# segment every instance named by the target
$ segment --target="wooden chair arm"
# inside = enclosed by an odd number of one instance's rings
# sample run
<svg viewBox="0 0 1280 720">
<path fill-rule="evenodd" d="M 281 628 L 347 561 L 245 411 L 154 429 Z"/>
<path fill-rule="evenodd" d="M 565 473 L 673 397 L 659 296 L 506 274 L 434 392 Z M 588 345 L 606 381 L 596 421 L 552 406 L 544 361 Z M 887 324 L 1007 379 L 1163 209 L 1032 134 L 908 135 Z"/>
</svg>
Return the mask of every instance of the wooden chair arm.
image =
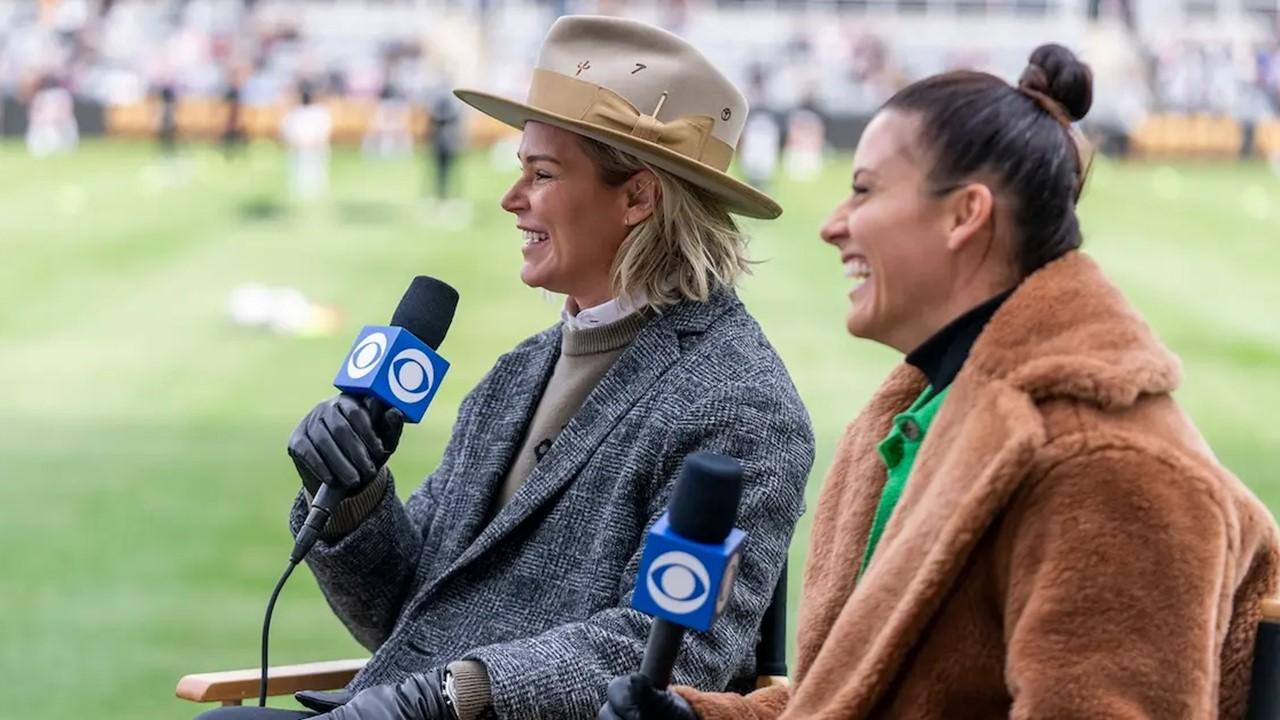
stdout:
<svg viewBox="0 0 1280 720">
<path fill-rule="evenodd" d="M 368 661 L 368 658 L 319 662 L 271 667 L 268 673 L 268 696 L 286 695 L 303 690 L 331 690 L 345 686 Z M 259 696 L 260 668 L 248 669 L 185 675 L 179 680 L 176 690 L 177 697 L 197 702 L 219 702 L 223 705 L 240 705 L 242 700 Z"/>
<path fill-rule="evenodd" d="M 789 687 L 790 683 L 789 678 L 785 676 L 770 676 L 763 675 L 757 676 L 756 685 L 756 690 L 777 686 L 782 687 Z"/>
</svg>

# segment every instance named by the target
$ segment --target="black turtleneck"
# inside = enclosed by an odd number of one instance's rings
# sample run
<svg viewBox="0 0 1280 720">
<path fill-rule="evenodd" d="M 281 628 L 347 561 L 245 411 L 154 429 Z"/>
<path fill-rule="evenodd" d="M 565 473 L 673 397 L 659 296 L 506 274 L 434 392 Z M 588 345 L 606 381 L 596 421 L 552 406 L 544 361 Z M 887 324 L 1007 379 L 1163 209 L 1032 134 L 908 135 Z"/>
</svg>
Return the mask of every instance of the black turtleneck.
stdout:
<svg viewBox="0 0 1280 720">
<path fill-rule="evenodd" d="M 968 311 L 937 332 L 917 347 L 905 357 L 906 362 L 920 369 L 928 378 L 931 390 L 935 393 L 947 388 L 957 375 L 967 359 L 974 343 L 992 316 L 1012 293 L 1012 289 L 1000 293 Z"/>
</svg>

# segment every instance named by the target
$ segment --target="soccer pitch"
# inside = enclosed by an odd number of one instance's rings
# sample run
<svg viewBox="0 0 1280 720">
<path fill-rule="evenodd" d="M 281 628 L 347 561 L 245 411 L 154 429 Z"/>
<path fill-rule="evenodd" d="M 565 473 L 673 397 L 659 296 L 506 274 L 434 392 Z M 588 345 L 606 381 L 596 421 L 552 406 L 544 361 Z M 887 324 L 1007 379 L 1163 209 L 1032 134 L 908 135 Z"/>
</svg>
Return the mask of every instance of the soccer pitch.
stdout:
<svg viewBox="0 0 1280 720">
<path fill-rule="evenodd" d="M 188 672 L 256 666 L 262 610 L 291 547 L 284 517 L 299 483 L 284 450 L 287 436 L 306 410 L 334 391 L 328 384 L 359 325 L 385 322 L 413 274 L 435 274 L 460 290 L 459 311 L 442 351 L 454 366 L 423 424 L 409 429 L 392 463 L 404 495 L 435 466 L 461 398 L 504 351 L 557 319 L 559 306 L 518 282 L 520 235 L 496 202 L 513 175 L 477 153 L 463 166 L 463 192 L 472 205 L 471 225 L 443 221 L 421 201 L 425 168 L 419 160 L 371 162 L 348 150 L 336 153 L 327 201 L 297 206 L 286 199 L 284 157 L 272 146 L 256 146 L 232 162 L 206 147 L 189 147 L 178 165 L 167 167 L 150 144 L 92 143 L 70 156 L 33 160 L 13 143 L 0 145 L 0 641 L 1 713 L 8 717 L 183 718 L 200 709 L 171 697 L 178 676 Z M 1264 165 L 1127 164 L 1099 161 L 1082 204 L 1086 244 L 1183 361 L 1185 381 L 1178 397 L 1223 461 L 1275 509 L 1280 501 L 1280 181 Z M 845 336 L 846 285 L 835 250 L 817 240 L 817 226 L 848 187 L 848 158 L 836 158 L 815 182 L 785 182 L 774 190 L 787 213 L 776 223 L 748 222 L 758 266 L 741 293 L 780 352 L 812 414 L 819 448 L 809 488 L 810 512 L 839 433 L 897 360 L 892 352 Z M 281 596 L 273 626 L 272 661 L 278 664 L 364 655 L 330 612 L 306 571 L 300 571 Z M 346 324 L 331 336 L 293 337 L 232 325 L 225 310 L 230 289 L 247 281 L 298 288 L 310 298 L 342 308 Z M 805 515 L 791 552 L 792 633 L 810 514 Z"/>
</svg>

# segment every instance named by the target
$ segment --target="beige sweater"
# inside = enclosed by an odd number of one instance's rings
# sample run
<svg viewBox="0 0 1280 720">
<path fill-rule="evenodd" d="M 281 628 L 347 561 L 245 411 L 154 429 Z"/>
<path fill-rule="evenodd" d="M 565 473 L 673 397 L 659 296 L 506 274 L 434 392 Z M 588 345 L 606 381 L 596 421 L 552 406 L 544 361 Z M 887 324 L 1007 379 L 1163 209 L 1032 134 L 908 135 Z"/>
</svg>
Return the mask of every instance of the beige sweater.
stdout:
<svg viewBox="0 0 1280 720">
<path fill-rule="evenodd" d="M 607 325 L 575 330 L 566 325 L 562 329 L 561 352 L 525 434 L 524 438 L 491 509 L 491 515 L 502 509 L 511 499 L 600 380 L 648 321 L 648 314 L 635 313 Z"/>
</svg>

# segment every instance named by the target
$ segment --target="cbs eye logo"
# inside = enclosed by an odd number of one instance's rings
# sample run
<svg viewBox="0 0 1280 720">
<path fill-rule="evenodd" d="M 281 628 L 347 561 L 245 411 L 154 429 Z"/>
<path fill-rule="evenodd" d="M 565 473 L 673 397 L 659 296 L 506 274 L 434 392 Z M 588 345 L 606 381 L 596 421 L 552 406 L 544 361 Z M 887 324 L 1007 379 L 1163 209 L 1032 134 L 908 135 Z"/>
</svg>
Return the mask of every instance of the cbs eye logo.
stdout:
<svg viewBox="0 0 1280 720">
<path fill-rule="evenodd" d="M 347 374 L 353 379 L 359 379 L 367 375 L 375 369 L 385 353 L 387 348 L 388 340 L 385 334 L 381 332 L 374 332 L 364 338 L 361 342 L 350 354 L 347 365 Z"/>
<path fill-rule="evenodd" d="M 710 599 L 710 578 L 704 565 L 693 554 L 677 551 L 670 551 L 658 556 L 649 568 L 646 579 L 647 589 L 654 602 L 665 611 L 677 614 L 688 614 L 697 610 Z"/>
<path fill-rule="evenodd" d="M 421 401 L 427 396 L 434 384 L 434 372 L 431 362 L 425 354 L 419 350 L 411 348 L 402 351 L 395 356 L 389 364 L 387 375 L 388 384 L 395 397 L 408 404 L 413 404 Z"/>
</svg>

